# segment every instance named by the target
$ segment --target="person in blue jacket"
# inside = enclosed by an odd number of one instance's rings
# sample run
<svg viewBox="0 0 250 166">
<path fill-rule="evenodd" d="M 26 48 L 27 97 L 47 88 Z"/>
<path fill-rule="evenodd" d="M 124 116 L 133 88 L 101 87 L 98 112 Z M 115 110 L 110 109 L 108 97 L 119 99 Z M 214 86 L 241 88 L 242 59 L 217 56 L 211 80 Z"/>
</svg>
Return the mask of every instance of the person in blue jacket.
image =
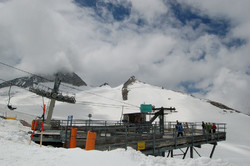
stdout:
<svg viewBox="0 0 250 166">
<path fill-rule="evenodd" d="M 178 131 L 177 137 L 181 136 L 179 135 L 183 136 L 183 128 L 182 123 L 178 123 L 180 124 L 177 124 L 177 133 Z"/>
</svg>

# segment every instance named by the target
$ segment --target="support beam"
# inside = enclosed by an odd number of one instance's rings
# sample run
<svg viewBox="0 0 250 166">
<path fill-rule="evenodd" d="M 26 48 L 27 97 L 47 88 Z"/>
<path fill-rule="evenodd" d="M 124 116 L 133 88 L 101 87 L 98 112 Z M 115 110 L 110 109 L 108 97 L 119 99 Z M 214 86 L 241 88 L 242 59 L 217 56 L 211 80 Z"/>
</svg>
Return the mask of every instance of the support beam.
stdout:
<svg viewBox="0 0 250 166">
<path fill-rule="evenodd" d="M 189 148 L 188 146 L 183 156 L 183 159 L 185 159 L 187 153 L 189 149 Z"/>
<path fill-rule="evenodd" d="M 160 133 L 164 135 L 164 109 L 163 106 L 160 110 L 159 122 L 160 124 Z"/>
<path fill-rule="evenodd" d="M 217 142 L 213 144 L 213 148 L 211 152 L 210 157 L 211 159 L 213 156 L 213 154 L 217 144 Z"/>
<path fill-rule="evenodd" d="M 51 99 L 49 107 L 48 116 L 47 114 L 46 122 L 45 122 L 48 126 L 50 124 L 52 117 L 53 111 L 55 104 L 55 99 Z"/>
<path fill-rule="evenodd" d="M 149 123 L 150 123 L 152 124 L 154 120 L 158 117 L 159 117 L 160 133 L 164 135 L 164 113 L 165 115 L 164 111 L 167 110 L 171 111 L 169 112 L 175 111 L 175 108 L 169 107 L 171 108 L 163 108 L 165 107 L 155 108 L 153 106 L 152 110 L 158 110 L 158 112 L 156 112 L 154 116 L 150 119 Z"/>
<path fill-rule="evenodd" d="M 190 149 L 190 158 L 193 158 L 193 146 L 191 146 Z"/>
<path fill-rule="evenodd" d="M 169 149 L 167 156 L 168 158 L 170 154 L 170 150 Z"/>
<path fill-rule="evenodd" d="M 169 150 L 168 153 L 167 157 L 170 157 L 168 156 L 173 157 L 173 150 Z"/>
<path fill-rule="evenodd" d="M 200 158 L 201 156 L 195 148 L 193 148 L 195 151 L 199 156 Z"/>
</svg>

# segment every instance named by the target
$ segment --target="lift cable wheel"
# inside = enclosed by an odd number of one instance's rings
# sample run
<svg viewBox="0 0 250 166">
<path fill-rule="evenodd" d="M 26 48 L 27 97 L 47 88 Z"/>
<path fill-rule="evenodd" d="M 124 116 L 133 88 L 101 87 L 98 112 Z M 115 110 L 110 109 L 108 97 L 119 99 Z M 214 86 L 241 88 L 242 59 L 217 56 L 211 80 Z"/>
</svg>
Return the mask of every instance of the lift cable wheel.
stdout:
<svg viewBox="0 0 250 166">
<path fill-rule="evenodd" d="M 68 95 L 67 93 L 63 93 L 59 91 L 59 88 L 61 81 L 58 77 L 57 75 L 54 84 L 54 88 L 52 89 L 48 87 L 44 86 L 40 84 L 36 85 L 33 85 L 33 86 L 29 88 L 29 92 L 30 91 L 37 94 L 37 95 L 42 96 L 48 98 L 52 100 L 53 99 L 58 101 L 65 102 L 73 104 L 75 104 L 76 100 L 75 101 L 75 96 L 74 94 Z"/>
</svg>

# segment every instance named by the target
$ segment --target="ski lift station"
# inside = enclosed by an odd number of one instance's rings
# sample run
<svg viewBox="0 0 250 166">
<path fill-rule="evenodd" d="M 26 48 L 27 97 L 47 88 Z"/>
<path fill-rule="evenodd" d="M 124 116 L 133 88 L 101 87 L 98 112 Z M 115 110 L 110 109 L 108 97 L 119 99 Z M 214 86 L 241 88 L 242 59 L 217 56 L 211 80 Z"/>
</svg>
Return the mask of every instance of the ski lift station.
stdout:
<svg viewBox="0 0 250 166">
<path fill-rule="evenodd" d="M 91 120 L 89 117 L 89 120 L 74 120 L 72 116 L 68 116 L 68 120 L 51 120 L 50 129 L 43 131 L 43 145 L 51 145 L 69 148 L 79 147 L 88 150 L 112 150 L 118 148 L 124 148 L 131 147 L 140 151 L 147 155 L 164 156 L 172 157 L 176 155 L 173 151 L 181 149 L 182 153 L 184 159 L 189 151 L 192 159 L 195 151 L 199 156 L 199 154 L 196 148 L 200 148 L 205 144 L 212 144 L 212 149 L 210 155 L 212 158 L 217 142 L 226 140 L 226 124 L 222 123 L 216 123 L 217 128 L 215 133 L 211 133 L 210 131 L 204 131 L 200 122 L 185 122 L 183 125 L 183 135 L 178 137 L 178 132 L 176 128 L 178 122 L 165 122 L 163 117 L 167 114 L 176 112 L 175 108 L 153 108 L 151 112 L 147 112 L 124 114 L 122 121 L 111 121 Z M 41 138 L 41 132 L 40 132 L 42 120 L 33 120 L 32 129 L 36 131 L 32 141 L 39 143 Z M 149 121 L 146 121 L 148 114 L 152 117 Z M 153 121 L 159 119 L 156 123 Z"/>
</svg>

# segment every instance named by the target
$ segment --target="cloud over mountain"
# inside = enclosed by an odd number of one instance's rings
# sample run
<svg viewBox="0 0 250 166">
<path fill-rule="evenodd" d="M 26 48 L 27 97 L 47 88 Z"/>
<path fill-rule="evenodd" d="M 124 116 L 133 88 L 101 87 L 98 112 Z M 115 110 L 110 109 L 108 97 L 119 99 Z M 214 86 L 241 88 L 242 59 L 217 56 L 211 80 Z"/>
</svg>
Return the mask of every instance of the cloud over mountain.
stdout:
<svg viewBox="0 0 250 166">
<path fill-rule="evenodd" d="M 250 36 L 248 31 L 250 22 L 247 16 L 249 12 L 249 2 L 243 0 L 235 2 L 222 1 L 218 2 L 213 0 L 205 2 L 194 0 L 183 1 L 159 0 L 150 1 L 134 0 L 118 0 L 114 1 L 106 0 L 57 0 L 51 1 L 25 0 L 17 1 L 0 1 L 0 47 L 1 61 L 35 73 L 53 73 L 59 70 L 73 71 L 85 78 L 87 82 L 93 85 L 99 85 L 105 81 L 112 85 L 118 85 L 132 75 L 146 82 L 176 90 L 181 90 L 224 103 L 236 109 L 249 113 L 250 107 L 248 101 L 250 94 L 248 90 L 250 86 L 249 66 L 250 58 L 248 54 L 250 50 L 249 40 Z M 7 79 L 15 78 L 23 73 L 8 70 L 5 66 L 1 66 L 0 77 Z"/>
</svg>

